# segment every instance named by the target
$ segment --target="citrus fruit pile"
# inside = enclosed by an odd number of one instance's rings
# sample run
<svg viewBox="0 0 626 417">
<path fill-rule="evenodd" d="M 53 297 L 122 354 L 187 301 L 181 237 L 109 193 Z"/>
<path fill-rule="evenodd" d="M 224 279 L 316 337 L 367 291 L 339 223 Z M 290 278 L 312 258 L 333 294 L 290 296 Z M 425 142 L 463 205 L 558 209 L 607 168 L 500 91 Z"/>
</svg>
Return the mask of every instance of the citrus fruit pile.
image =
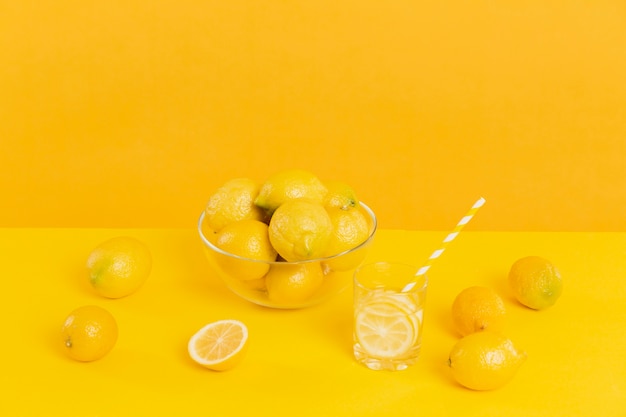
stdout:
<svg viewBox="0 0 626 417">
<path fill-rule="evenodd" d="M 480 286 L 472 286 L 461 291 L 454 300 L 452 306 L 452 320 L 454 328 L 461 337 L 453 347 L 449 355 L 448 364 L 455 380 L 462 385 L 473 390 L 492 390 L 500 387 L 511 381 L 527 357 L 527 353 L 519 348 L 512 340 L 503 335 L 506 313 L 504 301 L 492 288 Z M 558 269 L 546 259 L 536 256 L 527 256 L 514 262 L 508 274 L 509 287 L 517 300 L 525 306 L 535 310 L 542 310 L 555 304 L 562 291 L 562 280 Z"/>
<path fill-rule="evenodd" d="M 375 217 L 359 200 L 353 188 L 341 181 L 323 181 L 309 171 L 298 169 L 278 171 L 260 184 L 249 178 L 237 178 L 229 180 L 212 192 L 204 209 L 201 230 L 206 246 L 207 257 L 222 278 L 236 293 L 262 305 L 286 308 L 300 307 L 311 304 L 333 293 L 340 287 L 338 274 L 348 273 L 361 263 L 366 254 L 365 247 L 375 231 Z"/>
</svg>

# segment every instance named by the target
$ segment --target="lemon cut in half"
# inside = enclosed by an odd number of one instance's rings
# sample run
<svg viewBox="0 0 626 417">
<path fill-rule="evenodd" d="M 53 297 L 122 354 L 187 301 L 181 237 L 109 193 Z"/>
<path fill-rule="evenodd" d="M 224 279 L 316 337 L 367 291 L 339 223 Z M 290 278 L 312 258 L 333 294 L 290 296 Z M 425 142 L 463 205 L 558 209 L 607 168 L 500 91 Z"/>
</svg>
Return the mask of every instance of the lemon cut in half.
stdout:
<svg viewBox="0 0 626 417">
<path fill-rule="evenodd" d="M 190 339 L 188 345 L 188 351 L 191 358 L 197 363 L 209 369 L 217 371 L 222 371 L 230 369 L 237 365 L 243 357 L 246 351 L 248 336 L 248 330 L 244 323 L 237 320 L 220 320 L 206 325 L 196 332 Z"/>
</svg>

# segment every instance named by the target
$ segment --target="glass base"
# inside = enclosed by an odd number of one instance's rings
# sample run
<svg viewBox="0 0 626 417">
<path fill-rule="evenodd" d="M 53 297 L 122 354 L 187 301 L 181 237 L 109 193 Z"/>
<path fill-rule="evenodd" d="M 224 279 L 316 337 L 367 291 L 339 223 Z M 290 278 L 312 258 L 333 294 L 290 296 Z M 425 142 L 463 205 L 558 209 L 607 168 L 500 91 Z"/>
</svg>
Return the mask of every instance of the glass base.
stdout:
<svg viewBox="0 0 626 417">
<path fill-rule="evenodd" d="M 358 345 L 354 345 L 354 356 L 357 362 L 372 370 L 393 371 L 398 371 L 405 370 L 416 363 L 418 359 L 418 352 L 414 352 L 414 356 L 406 358 L 394 359 L 388 359 L 374 358 L 361 351 Z"/>
</svg>

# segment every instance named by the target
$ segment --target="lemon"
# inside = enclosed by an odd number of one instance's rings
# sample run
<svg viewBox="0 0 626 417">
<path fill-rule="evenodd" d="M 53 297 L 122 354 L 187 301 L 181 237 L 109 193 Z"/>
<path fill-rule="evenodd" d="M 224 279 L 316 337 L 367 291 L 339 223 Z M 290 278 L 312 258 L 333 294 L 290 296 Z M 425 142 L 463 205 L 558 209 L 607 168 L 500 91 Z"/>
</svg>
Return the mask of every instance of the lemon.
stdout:
<svg viewBox="0 0 626 417">
<path fill-rule="evenodd" d="M 563 284 L 560 272 L 551 262 L 541 257 L 535 256 L 529 256 L 516 260 L 509 271 L 508 279 L 510 286 L 515 296 L 520 303 L 532 309 L 541 310 L 554 305 L 561 295 L 563 288 Z"/>
<path fill-rule="evenodd" d="M 482 331 L 465 336 L 454 345 L 449 355 L 448 364 L 455 380 L 462 385 L 472 390 L 490 390 L 498 388 L 509 382 L 515 375 L 526 359 L 527 354 L 518 348 L 511 340 L 500 334 L 489 331 Z"/>
<path fill-rule="evenodd" d="M 335 255 L 353 248 L 364 242 L 369 236 L 369 228 L 367 219 L 361 211 L 357 210 L 345 210 L 334 207 L 326 209 L 332 225 L 332 233 L 326 248 L 325 255 L 328 256 Z"/>
<path fill-rule="evenodd" d="M 479 331 L 489 330 L 494 331 L 499 331 L 503 330 L 506 316 L 506 311 L 504 303 L 500 296 L 492 289 L 488 287 L 478 286 L 472 286 L 461 291 L 456 297 L 452 305 L 452 318 L 455 329 L 463 336 Z"/>
<path fill-rule="evenodd" d="M 264 277 L 257 279 L 253 280 L 243 281 L 244 286 L 245 285 L 244 289 L 260 292 L 265 292 L 266 290 L 266 282 L 265 277 Z"/>
<path fill-rule="evenodd" d="M 326 256 L 332 256 L 352 249 L 356 247 L 367 240 L 369 236 L 369 227 L 367 219 L 363 213 L 358 209 L 350 210 L 346 210 L 336 207 L 327 207 L 327 212 L 331 221 L 332 227 L 332 232 L 324 254 Z M 326 262 L 331 269 L 339 271 L 343 271 L 355 268 L 362 262 L 366 255 L 366 251 L 355 251 L 355 252 L 331 259 Z"/>
<path fill-rule="evenodd" d="M 259 185 L 249 178 L 237 178 L 228 181 L 221 186 L 210 195 L 205 208 L 205 222 L 207 227 L 212 230 L 217 232 L 230 223 L 241 220 L 264 220 L 264 214 L 262 210 L 254 204 L 254 200 L 257 196 L 259 191 Z"/>
<path fill-rule="evenodd" d="M 209 369 L 217 371 L 223 371 L 231 369 L 240 363 L 244 356 L 247 350 L 248 330 L 243 322 L 236 320 L 220 320 L 206 325 L 197 331 L 190 339 L 188 343 L 188 352 L 191 358 L 197 363 Z"/>
<path fill-rule="evenodd" d="M 325 252 L 332 233 L 332 222 L 327 212 L 321 204 L 307 199 L 297 199 L 285 202 L 274 212 L 269 224 L 269 237 L 272 245 L 281 257 L 290 262 L 313 259 L 322 256 Z"/>
<path fill-rule="evenodd" d="M 319 262 L 308 262 L 296 264 L 280 263 L 273 264 L 266 276 L 265 281 L 268 295 L 268 299 L 272 302 L 284 307 L 296 306 L 310 299 L 321 286 L 324 280 L 324 276 L 322 268 Z"/>
<path fill-rule="evenodd" d="M 327 190 L 327 192 L 323 200 L 323 205 L 326 207 L 333 207 L 345 210 L 349 210 L 353 208 L 358 207 L 359 203 L 355 190 L 343 181 L 325 181 L 324 184 Z"/>
<path fill-rule="evenodd" d="M 66 318 L 62 327 L 61 333 L 64 350 L 67 355 L 71 358 L 78 361 L 91 361 L 99 359 L 105 356 L 115 346 L 118 336 L 118 327 L 115 318 L 104 308 L 92 305 L 86 305 L 78 308 L 72 311 Z"/>
<path fill-rule="evenodd" d="M 270 242 L 268 232 L 268 225 L 258 220 L 240 220 L 223 227 L 216 235 L 214 245 L 220 249 L 236 256 L 234 257 L 221 254 L 216 254 L 216 261 L 224 272 L 230 276 L 242 280 L 256 280 L 262 278 L 270 268 L 268 263 L 276 260 L 277 254 Z"/>
<path fill-rule="evenodd" d="M 271 214 L 281 205 L 290 200 L 304 198 L 314 201 L 321 204 L 327 192 L 326 188 L 319 178 L 314 174 L 308 171 L 299 169 L 292 169 L 278 172 L 268 178 L 261 186 L 258 195 L 255 200 L 255 204 Z"/>
<path fill-rule="evenodd" d="M 152 265 L 151 253 L 146 245 L 137 239 L 129 236 L 119 236 L 108 240 L 97 246 L 88 256 L 87 263 L 88 276 L 91 284 L 100 295 L 110 298 L 118 298 L 126 296 L 134 292 L 143 285 L 150 273 Z"/>
</svg>

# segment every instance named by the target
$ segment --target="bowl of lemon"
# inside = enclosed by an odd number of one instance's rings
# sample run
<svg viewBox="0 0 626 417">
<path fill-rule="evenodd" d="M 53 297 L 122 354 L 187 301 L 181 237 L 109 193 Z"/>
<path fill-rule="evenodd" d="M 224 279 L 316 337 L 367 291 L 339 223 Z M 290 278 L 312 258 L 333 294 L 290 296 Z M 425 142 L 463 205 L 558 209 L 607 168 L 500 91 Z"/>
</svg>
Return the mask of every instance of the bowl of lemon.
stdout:
<svg viewBox="0 0 626 417">
<path fill-rule="evenodd" d="M 253 303 L 272 308 L 289 309 L 302 308 L 322 303 L 351 286 L 353 270 L 363 262 L 376 233 L 377 219 L 370 207 L 360 201 L 352 187 L 342 181 L 323 181 L 310 171 L 294 169 L 279 171 L 260 183 L 250 178 L 235 178 L 225 182 L 212 193 L 198 220 L 198 231 L 206 257 L 213 271 L 233 293 Z"/>
</svg>

